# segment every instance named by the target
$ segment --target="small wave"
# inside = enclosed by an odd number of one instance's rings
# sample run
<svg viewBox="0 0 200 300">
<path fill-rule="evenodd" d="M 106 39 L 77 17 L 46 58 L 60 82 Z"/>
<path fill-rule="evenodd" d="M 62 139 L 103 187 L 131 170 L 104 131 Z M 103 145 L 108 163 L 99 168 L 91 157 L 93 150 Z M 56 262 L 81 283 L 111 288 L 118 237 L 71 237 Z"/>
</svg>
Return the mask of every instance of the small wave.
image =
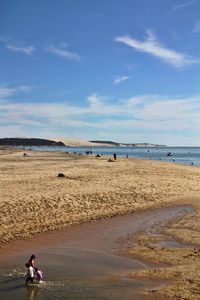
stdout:
<svg viewBox="0 0 200 300">
<path fill-rule="evenodd" d="M 4 272 L 2 269 L 0 275 L 2 277 L 25 277 L 26 273 L 25 271 L 20 268 L 16 269 L 14 269 L 9 272 Z"/>
</svg>

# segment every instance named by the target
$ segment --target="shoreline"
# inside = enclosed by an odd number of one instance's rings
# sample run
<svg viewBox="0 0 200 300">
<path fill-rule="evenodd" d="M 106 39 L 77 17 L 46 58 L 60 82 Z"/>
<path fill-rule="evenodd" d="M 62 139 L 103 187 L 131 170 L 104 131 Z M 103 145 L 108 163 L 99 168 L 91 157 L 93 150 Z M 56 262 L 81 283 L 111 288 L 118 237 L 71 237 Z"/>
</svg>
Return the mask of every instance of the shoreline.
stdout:
<svg viewBox="0 0 200 300">
<path fill-rule="evenodd" d="M 34 151 L 60 152 L 64 152 L 72 155 L 72 154 L 92 156 L 102 156 L 106 157 L 113 158 L 116 153 L 116 158 L 132 158 L 141 159 L 164 162 L 168 162 L 176 164 L 193 166 L 194 167 L 200 167 L 200 159 L 199 155 L 200 147 L 195 148 L 193 147 L 189 148 L 181 147 L 130 147 L 82 147 L 61 147 L 60 149 L 57 147 L 42 147 L 25 148 L 24 151 L 26 151 L 26 149 Z"/>
</svg>

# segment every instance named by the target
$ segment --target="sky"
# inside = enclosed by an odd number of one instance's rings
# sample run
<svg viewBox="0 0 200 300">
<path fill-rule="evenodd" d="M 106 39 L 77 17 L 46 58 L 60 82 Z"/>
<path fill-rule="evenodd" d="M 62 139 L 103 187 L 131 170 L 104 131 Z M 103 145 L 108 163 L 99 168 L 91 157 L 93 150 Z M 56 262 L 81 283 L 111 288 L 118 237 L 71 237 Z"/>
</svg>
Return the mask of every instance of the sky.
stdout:
<svg viewBox="0 0 200 300">
<path fill-rule="evenodd" d="M 62 137 L 79 138 L 85 140 L 107 140 L 126 143 L 151 143 L 172 146 L 200 146 L 200 0 L 52 0 L 0 0 L 0 137 L 28 137 L 47 138 Z"/>
</svg>

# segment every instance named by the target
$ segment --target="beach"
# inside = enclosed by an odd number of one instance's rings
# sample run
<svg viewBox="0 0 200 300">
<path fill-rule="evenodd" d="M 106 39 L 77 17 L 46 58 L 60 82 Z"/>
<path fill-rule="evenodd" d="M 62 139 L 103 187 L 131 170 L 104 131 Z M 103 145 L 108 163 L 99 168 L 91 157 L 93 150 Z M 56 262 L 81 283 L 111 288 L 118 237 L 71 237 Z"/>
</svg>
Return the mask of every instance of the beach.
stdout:
<svg viewBox="0 0 200 300">
<path fill-rule="evenodd" d="M 162 232 L 155 236 L 148 234 L 129 237 L 130 247 L 123 251 L 124 255 L 135 257 L 158 264 L 158 268 L 133 272 L 128 275 L 135 278 L 139 277 L 171 279 L 173 282 L 163 288 L 153 291 L 158 293 L 179 299 L 199 299 L 199 273 L 200 239 L 199 235 L 200 225 L 200 205 L 199 190 L 200 167 L 186 166 L 163 162 L 128 158 L 119 158 L 115 161 L 108 161 L 109 157 L 99 157 L 53 152 L 26 151 L 26 157 L 23 150 L 10 149 L 0 149 L 0 218 L 1 222 L 0 231 L 0 239 L 2 244 L 18 239 L 25 239 L 38 233 L 67 228 L 72 225 L 85 223 L 104 218 L 148 211 L 153 209 L 169 207 L 180 205 L 191 205 L 195 210 L 185 216 L 172 221 L 162 229 Z M 187 247 L 175 247 L 163 246 L 162 241 L 167 241 L 172 237 L 179 242 L 187 244 Z M 60 172 L 65 177 L 57 177 Z M 130 245 L 133 239 L 134 246 Z"/>
</svg>

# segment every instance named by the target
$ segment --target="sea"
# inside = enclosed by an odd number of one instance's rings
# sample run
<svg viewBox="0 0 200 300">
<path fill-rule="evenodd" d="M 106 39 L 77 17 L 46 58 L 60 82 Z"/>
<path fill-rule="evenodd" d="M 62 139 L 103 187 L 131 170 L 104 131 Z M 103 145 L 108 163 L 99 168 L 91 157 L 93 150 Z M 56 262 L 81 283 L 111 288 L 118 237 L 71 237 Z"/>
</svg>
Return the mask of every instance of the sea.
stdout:
<svg viewBox="0 0 200 300">
<path fill-rule="evenodd" d="M 37 150 L 40 151 L 62 151 L 62 152 L 78 154 L 83 155 L 88 155 L 87 152 L 90 155 L 110 156 L 112 159 L 114 152 L 116 155 L 116 157 L 133 158 L 137 158 L 151 160 L 156 160 L 186 165 L 195 166 L 200 166 L 200 147 L 99 147 L 101 146 L 95 147 L 51 147 L 39 147 L 34 146 L 30 147 L 25 147 L 25 149 Z"/>
</svg>

